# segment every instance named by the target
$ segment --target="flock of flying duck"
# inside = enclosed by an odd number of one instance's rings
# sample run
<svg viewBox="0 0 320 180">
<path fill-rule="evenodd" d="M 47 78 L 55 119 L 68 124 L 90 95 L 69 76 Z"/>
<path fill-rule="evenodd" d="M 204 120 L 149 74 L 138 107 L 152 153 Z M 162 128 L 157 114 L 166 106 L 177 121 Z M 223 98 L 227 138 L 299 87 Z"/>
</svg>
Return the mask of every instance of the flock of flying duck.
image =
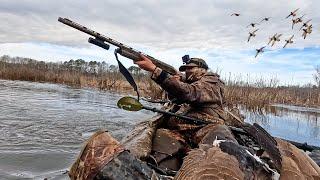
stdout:
<svg viewBox="0 0 320 180">
<path fill-rule="evenodd" d="M 305 15 L 305 14 L 299 17 L 296 17 L 298 12 L 299 8 L 289 13 L 291 14 L 289 14 L 285 19 L 286 19 L 292 16 L 292 30 L 294 27 L 294 25 L 301 23 L 302 23 L 302 25 L 299 30 L 299 31 L 303 30 L 302 35 L 303 38 L 305 39 L 308 34 L 311 34 L 312 30 L 312 24 L 310 24 L 311 20 L 311 19 L 305 21 L 304 23 L 303 18 Z M 269 45 L 272 47 L 273 47 L 275 43 L 280 41 L 281 34 L 275 33 L 277 34 L 275 34 L 269 38 L 269 41 L 267 45 Z M 265 22 L 269 21 L 271 17 L 265 17 L 258 23 L 250 23 L 247 27 L 247 28 L 250 27 L 254 28 L 261 23 L 265 21 Z M 253 39 L 256 35 L 256 32 L 260 29 L 254 29 L 253 31 L 249 32 L 249 36 L 247 42 L 249 42 L 252 37 Z M 294 35 L 293 34 L 290 38 L 285 40 L 285 43 L 283 47 L 284 49 L 288 44 L 292 44 Z M 264 48 L 267 46 L 264 46 L 256 50 L 256 54 L 255 57 L 259 56 L 257 55 L 264 52 Z M 232 13 L 231 16 L 240 16 L 240 14 L 238 13 Z"/>
</svg>

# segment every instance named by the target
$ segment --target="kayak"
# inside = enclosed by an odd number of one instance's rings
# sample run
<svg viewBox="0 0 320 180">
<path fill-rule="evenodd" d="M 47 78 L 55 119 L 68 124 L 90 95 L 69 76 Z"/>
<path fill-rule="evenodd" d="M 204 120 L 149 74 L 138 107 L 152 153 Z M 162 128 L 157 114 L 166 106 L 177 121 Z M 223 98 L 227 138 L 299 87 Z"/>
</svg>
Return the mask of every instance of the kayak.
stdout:
<svg viewBox="0 0 320 180">
<path fill-rule="evenodd" d="M 120 142 L 116 140 L 109 134 L 107 130 L 101 130 L 97 132 L 89 138 L 70 170 L 69 175 L 71 179 L 214 179 L 218 178 L 227 179 L 293 179 L 307 179 L 320 178 L 320 167 L 307 154 L 287 141 L 275 138 L 270 135 L 257 124 L 252 125 L 248 124 L 236 127 L 223 125 L 207 125 L 196 132 L 191 138 L 200 144 L 190 143 L 184 136 L 168 127 L 168 117 L 164 115 L 157 115 L 136 125 L 132 132 Z M 315 153 L 311 153 L 314 159 L 320 159 L 319 152 Z M 210 129 L 215 129 L 215 133 L 210 132 Z"/>
</svg>

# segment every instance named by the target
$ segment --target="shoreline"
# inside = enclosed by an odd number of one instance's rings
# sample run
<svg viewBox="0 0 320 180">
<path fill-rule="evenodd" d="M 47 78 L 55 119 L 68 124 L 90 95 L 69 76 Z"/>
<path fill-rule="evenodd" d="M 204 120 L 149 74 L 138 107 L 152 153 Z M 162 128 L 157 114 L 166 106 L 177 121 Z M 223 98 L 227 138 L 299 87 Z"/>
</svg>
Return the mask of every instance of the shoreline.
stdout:
<svg viewBox="0 0 320 180">
<path fill-rule="evenodd" d="M 16 80 L 36 82 L 47 82 L 57 84 L 61 84 L 79 88 L 84 87 L 94 88 L 100 90 L 118 93 L 119 94 L 128 94 L 135 95 L 134 90 L 119 71 L 117 66 L 108 64 L 104 62 L 91 61 L 87 62 L 81 59 L 54 63 L 34 60 L 29 58 L 2 56 L 0 59 L 0 79 L 11 80 Z M 232 79 L 225 77 L 221 80 L 225 82 L 225 89 L 224 94 L 227 107 L 233 107 L 243 105 L 250 109 L 259 111 L 267 106 L 274 104 L 282 104 L 316 108 L 320 108 L 320 88 L 311 84 L 303 86 L 289 85 L 285 86 L 281 86 L 277 84 L 275 79 L 265 80 L 250 83 L 242 78 Z M 158 85 L 150 78 L 150 74 L 135 66 L 127 68 L 132 75 L 139 89 L 139 93 L 141 97 L 145 97 L 157 100 L 165 97 L 164 92 L 159 85 Z"/>
<path fill-rule="evenodd" d="M 136 93 L 132 88 L 127 81 L 123 80 L 122 79 L 120 83 L 124 86 L 120 88 L 117 88 L 103 89 L 97 86 L 96 83 L 92 83 L 84 85 L 85 84 L 76 84 L 60 83 L 48 81 L 41 81 L 21 80 L 16 79 L 14 80 L 10 79 L 6 79 L 0 78 L 0 80 L 9 81 L 16 81 L 27 82 L 34 83 L 32 82 L 39 83 L 46 83 L 51 84 L 62 85 L 67 86 L 72 88 L 87 89 L 85 88 L 90 89 L 97 90 L 103 92 L 107 92 L 120 95 L 125 95 L 136 96 Z M 295 108 L 299 108 L 299 112 L 302 109 L 306 109 L 305 111 L 308 112 L 312 112 L 319 111 L 320 114 L 320 106 L 318 105 L 306 106 L 305 104 L 293 103 L 289 104 L 281 103 L 269 103 L 271 104 L 266 104 L 262 107 L 259 107 L 258 109 L 262 108 L 266 108 L 269 106 L 286 108 L 287 109 L 294 110 Z M 154 99 L 150 96 L 146 95 L 149 93 L 146 93 L 146 89 L 140 88 L 141 82 L 140 82 L 138 83 L 137 83 L 140 93 L 141 97 L 153 100 L 161 100 L 159 99 Z M 257 108 L 250 108 L 252 107 L 250 106 L 245 106 L 249 109 L 253 110 L 257 110 Z M 235 104 L 238 105 L 242 106 L 245 104 Z M 310 110 L 307 109 L 313 109 L 316 111 Z"/>
</svg>

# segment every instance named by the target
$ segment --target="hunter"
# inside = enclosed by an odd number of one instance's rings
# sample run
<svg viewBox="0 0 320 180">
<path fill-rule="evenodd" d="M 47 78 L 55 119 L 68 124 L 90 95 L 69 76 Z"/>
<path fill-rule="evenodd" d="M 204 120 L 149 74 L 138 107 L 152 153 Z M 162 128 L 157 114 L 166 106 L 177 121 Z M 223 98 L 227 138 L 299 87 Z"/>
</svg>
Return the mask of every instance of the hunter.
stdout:
<svg viewBox="0 0 320 180">
<path fill-rule="evenodd" d="M 152 73 L 151 78 L 158 84 L 179 104 L 185 103 L 190 106 L 186 109 L 182 110 L 184 115 L 204 120 L 218 122 L 222 123 L 225 119 L 225 114 L 223 109 L 224 101 L 224 83 L 219 79 L 219 75 L 214 73 L 209 73 L 207 63 L 203 59 L 199 58 L 191 58 L 187 55 L 183 57 L 184 64 L 179 69 L 180 72 L 185 72 L 185 78 L 182 78 L 181 75 L 175 75 L 173 76 L 159 68 L 154 65 L 151 60 L 144 56 L 142 56 L 141 61 L 134 62 L 141 68 Z"/>
<path fill-rule="evenodd" d="M 129 141 L 138 138 L 133 142 L 138 144 L 132 148 L 117 141 L 106 131 L 99 131 L 90 138 L 72 167 L 69 173 L 70 178 L 75 180 L 82 179 L 94 180 L 115 179 L 164 179 L 189 180 L 216 179 L 320 179 L 320 167 L 304 153 L 291 144 L 278 138 L 273 137 L 257 124 L 252 125 L 243 123 L 238 128 L 232 129 L 226 125 L 230 122 L 225 116 L 223 107 L 224 103 L 224 83 L 220 80 L 218 75 L 208 72 L 208 65 L 201 58 L 185 58 L 185 64 L 178 69 L 185 73 L 185 80 L 178 75 L 172 76 L 154 65 L 148 58 L 142 56 L 140 61 L 134 62 L 141 68 L 152 73 L 152 79 L 176 99 L 177 104 L 188 104 L 189 108 L 185 109 L 181 106 L 184 111 L 177 110 L 188 116 L 213 122 L 205 126 L 191 126 L 191 124 L 184 124 L 173 118 L 169 119 L 168 124 L 172 125 L 172 129 L 166 129 L 162 127 L 157 128 L 152 140 L 151 151 L 145 155 L 142 162 L 141 154 L 148 152 L 143 150 L 150 140 L 144 138 L 140 139 L 149 126 L 138 127 L 133 137 L 129 137 Z M 143 152 L 134 151 L 134 147 Z M 148 131 L 147 135 L 152 134 Z"/>
</svg>

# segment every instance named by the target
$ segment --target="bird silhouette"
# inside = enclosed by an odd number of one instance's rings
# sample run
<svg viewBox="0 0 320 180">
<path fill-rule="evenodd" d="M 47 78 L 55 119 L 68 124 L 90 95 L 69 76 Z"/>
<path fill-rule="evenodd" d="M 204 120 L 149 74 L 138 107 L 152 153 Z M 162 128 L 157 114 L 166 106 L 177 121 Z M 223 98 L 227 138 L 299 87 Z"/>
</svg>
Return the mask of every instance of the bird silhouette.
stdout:
<svg viewBox="0 0 320 180">
<path fill-rule="evenodd" d="M 276 43 L 274 42 L 280 41 L 280 36 L 281 38 L 282 34 L 276 34 L 278 33 L 275 34 L 271 37 L 269 39 L 268 46 L 271 42 L 272 43 L 271 46 L 271 47 Z"/>
<path fill-rule="evenodd" d="M 257 57 L 259 53 L 263 53 L 264 52 L 264 48 L 267 46 L 264 46 L 258 49 L 256 49 L 256 53 L 255 58 Z"/>
<path fill-rule="evenodd" d="M 312 30 L 312 24 L 310 24 L 307 28 L 307 29 L 311 34 Z"/>
<path fill-rule="evenodd" d="M 308 33 L 307 29 L 303 29 L 303 32 L 302 37 L 305 39 Z"/>
<path fill-rule="evenodd" d="M 292 30 L 294 26 L 294 25 L 299 23 L 302 22 L 303 22 L 302 19 L 305 15 L 304 13 L 304 15 L 295 19 L 292 19 Z"/>
<path fill-rule="evenodd" d="M 260 29 L 257 29 L 251 32 L 249 32 L 249 36 L 247 42 L 249 42 L 251 37 L 255 37 L 257 35 L 255 33 Z"/>
<path fill-rule="evenodd" d="M 291 12 L 290 13 L 286 18 L 286 19 L 290 17 L 291 15 L 293 17 L 297 15 L 297 10 L 298 12 L 299 8 Z"/>
<path fill-rule="evenodd" d="M 238 13 L 232 13 L 231 16 L 240 16 L 240 14 Z"/>
<path fill-rule="evenodd" d="M 307 20 L 309 21 L 304 22 L 300 29 L 298 30 L 300 30 L 304 27 L 308 27 L 309 24 L 308 24 L 312 19 Z"/>
<path fill-rule="evenodd" d="M 307 27 L 308 28 L 303 29 L 303 32 L 302 37 L 305 39 L 307 35 L 312 33 L 312 24 Z"/>
<path fill-rule="evenodd" d="M 272 47 L 275 43 L 275 42 L 279 41 L 278 42 L 280 41 L 280 36 L 281 38 L 282 34 L 278 34 L 275 38 L 274 42 L 272 43 Z"/>
<path fill-rule="evenodd" d="M 253 28 L 257 25 L 259 25 L 259 23 L 251 23 L 246 27 L 249 28 L 247 27 L 252 26 Z"/>
<path fill-rule="evenodd" d="M 269 21 L 271 17 L 267 17 L 263 18 L 260 22 L 260 23 L 264 21 Z"/>
<path fill-rule="evenodd" d="M 268 45 L 273 41 L 277 38 L 276 37 L 277 33 L 275 34 L 271 37 L 269 39 Z"/>
<path fill-rule="evenodd" d="M 277 33 L 274 34 L 274 35 L 269 38 L 268 46 L 272 41 L 272 44 L 275 44 L 273 42 L 277 40 Z"/>
<path fill-rule="evenodd" d="M 283 47 L 284 49 L 287 45 L 288 44 L 292 44 L 294 42 L 292 40 L 294 36 L 293 34 L 288 40 L 285 40 L 286 42 L 284 46 Z"/>
</svg>

